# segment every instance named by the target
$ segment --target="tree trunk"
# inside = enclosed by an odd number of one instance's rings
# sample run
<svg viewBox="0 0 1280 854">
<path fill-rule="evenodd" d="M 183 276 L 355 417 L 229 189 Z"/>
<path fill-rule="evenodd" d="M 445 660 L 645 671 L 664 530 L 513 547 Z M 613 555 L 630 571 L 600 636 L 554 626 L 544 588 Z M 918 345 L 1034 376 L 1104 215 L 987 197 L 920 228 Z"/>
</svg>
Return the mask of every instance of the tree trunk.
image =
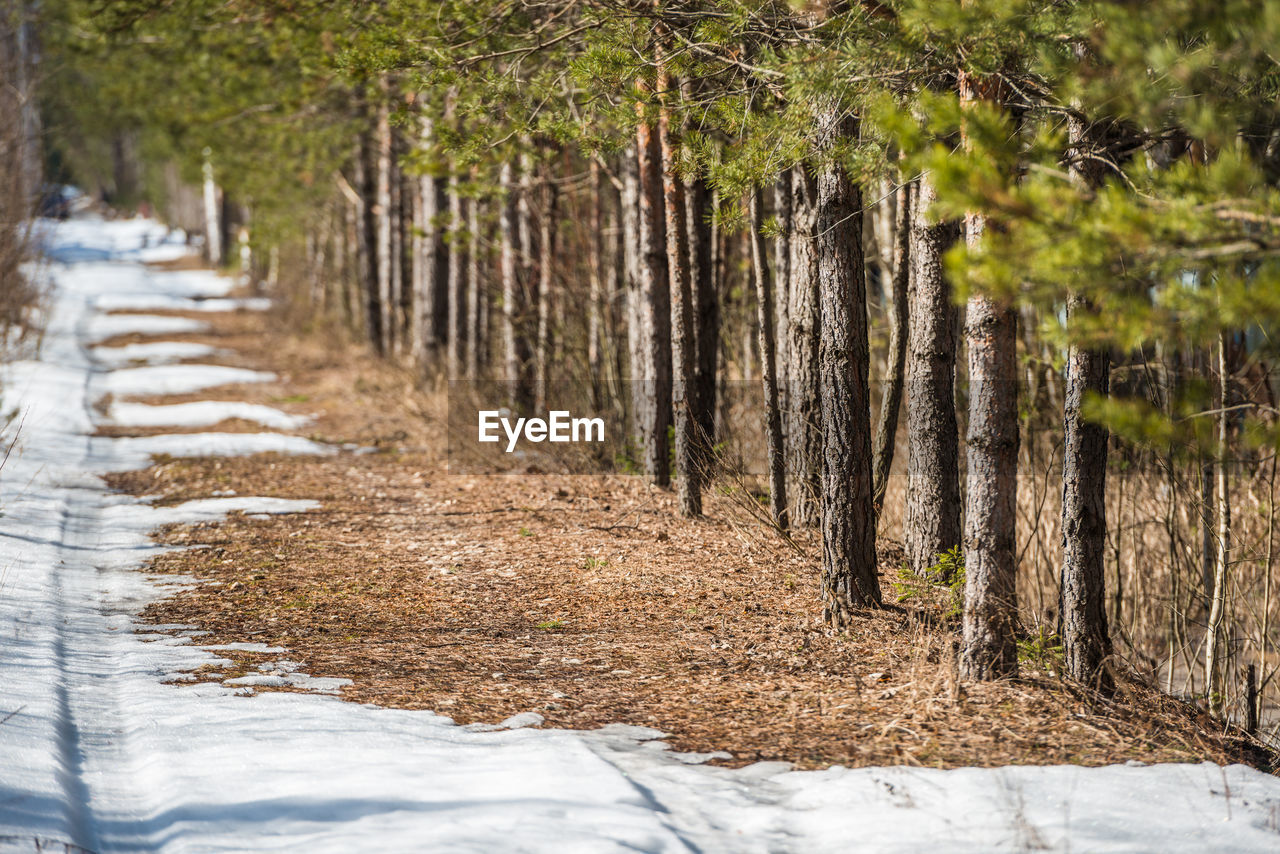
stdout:
<svg viewBox="0 0 1280 854">
<path fill-rule="evenodd" d="M 215 268 L 221 266 L 223 259 L 223 243 L 222 239 L 219 196 L 220 192 L 215 180 L 210 148 L 204 148 L 203 153 L 203 202 L 205 233 L 205 253 L 208 263 Z"/>
<path fill-rule="evenodd" d="M 1078 681 L 1090 683 L 1104 691 L 1110 691 L 1113 682 L 1103 664 L 1111 653 L 1105 609 L 1105 564 L 1106 530 L 1105 487 L 1108 437 L 1105 427 L 1085 420 L 1081 409 L 1088 393 L 1105 395 L 1109 387 L 1109 354 L 1070 347 L 1066 367 L 1066 396 L 1064 408 L 1063 499 L 1062 515 L 1063 545 L 1059 612 L 1066 673 Z M 1069 319 L 1083 307 L 1074 299 L 1069 308 Z"/>
<path fill-rule="evenodd" d="M 1016 516 L 1019 431 L 1017 404 L 1017 315 L 1014 309 L 977 293 L 968 302 L 965 331 L 968 350 L 969 396 L 965 538 L 966 583 L 961 670 L 965 679 L 988 680 L 1017 674 L 1016 636 Z M 961 73 L 958 86 L 962 104 L 982 99 L 999 103 L 998 83 Z M 965 216 L 965 239 L 971 247 L 981 240 L 986 227 L 985 217 L 971 212 Z"/>
<path fill-rule="evenodd" d="M 520 243 L 518 189 L 514 165 L 508 160 L 501 165 L 500 180 L 503 192 L 502 210 L 500 219 L 501 269 L 503 296 L 503 341 L 505 378 L 509 386 L 509 404 L 518 413 L 527 412 L 531 403 L 531 385 L 527 380 L 530 350 L 525 324 L 523 293 L 520 280 L 520 257 L 523 249 Z"/>
<path fill-rule="evenodd" d="M 479 200 L 473 198 L 469 205 L 468 228 L 468 259 L 466 293 L 465 376 L 471 383 L 478 379 L 480 362 L 484 339 L 482 282 L 481 275 L 482 264 L 480 238 L 481 221 Z M 472 182 L 478 181 L 479 176 L 478 167 L 472 167 Z"/>
<path fill-rule="evenodd" d="M 1227 450 L 1229 435 L 1230 414 L 1227 410 L 1230 402 L 1228 387 L 1229 377 L 1226 332 L 1220 332 L 1218 343 L 1218 380 L 1216 392 L 1217 426 L 1216 474 L 1215 491 L 1217 522 L 1217 543 L 1212 600 L 1207 625 L 1205 650 L 1206 690 L 1210 714 L 1216 717 L 1223 716 L 1225 698 L 1225 637 L 1224 624 L 1230 552 L 1231 524 Z"/>
<path fill-rule="evenodd" d="M 715 421 L 720 328 L 719 300 L 712 254 L 713 237 L 709 205 L 711 191 L 704 177 L 696 177 L 688 182 L 686 188 L 686 222 L 689 246 L 689 274 L 693 296 L 695 355 L 695 374 L 692 398 L 698 448 L 704 483 L 711 476 L 712 450 L 715 444 Z"/>
<path fill-rule="evenodd" d="M 450 261 L 448 276 L 448 304 L 447 308 L 448 328 L 446 361 L 448 380 L 460 380 L 465 359 L 465 322 L 467 257 L 465 234 L 467 215 L 467 204 L 460 192 L 461 178 L 455 173 L 450 174 L 448 186 Z"/>
<path fill-rule="evenodd" d="M 604 229 L 604 199 L 602 171 L 598 159 L 592 158 L 589 164 L 591 232 L 590 236 L 589 295 L 587 309 L 587 364 L 593 409 L 599 411 L 603 404 L 605 380 L 602 349 L 603 319 L 605 313 L 603 280 L 605 274 Z"/>
<path fill-rule="evenodd" d="M 664 105 L 659 116 L 659 138 L 661 158 L 664 219 L 670 291 L 670 312 L 672 375 L 672 394 L 678 505 L 681 516 L 696 517 L 702 514 L 700 467 L 694 413 L 695 362 L 693 300 L 688 264 L 689 253 L 684 184 L 677 172 L 678 142 L 671 127 L 668 109 Z M 660 74 L 659 87 L 664 92 L 670 89 L 670 81 Z"/>
<path fill-rule="evenodd" d="M 376 187 L 377 181 L 376 146 L 368 132 L 361 134 L 361 146 L 356 165 L 356 178 L 358 193 L 360 197 L 360 214 L 361 226 L 359 230 L 358 249 L 360 280 L 364 293 L 364 331 L 370 345 L 379 353 L 383 341 L 381 325 L 381 296 L 378 285 L 378 260 L 377 256 L 378 234 L 376 210 Z"/>
<path fill-rule="evenodd" d="M 386 101 L 384 91 L 378 108 L 376 126 L 376 182 L 374 207 L 375 227 L 376 280 L 378 293 L 378 336 L 377 349 L 380 355 L 388 355 L 391 351 L 393 295 L 391 289 L 393 251 L 392 234 L 392 134 L 390 124 L 390 111 Z"/>
<path fill-rule="evenodd" d="M 660 150 L 657 137 L 640 106 L 641 120 L 637 127 L 637 164 L 639 208 L 639 295 L 640 357 L 644 364 L 644 377 L 636 411 L 645 474 L 655 484 L 664 487 L 670 484 L 669 452 L 667 430 L 671 422 L 671 352 L 670 301 L 665 252 L 665 232 Z"/>
<path fill-rule="evenodd" d="M 639 415 L 643 408 L 646 361 L 643 355 L 643 342 L 641 316 L 640 194 L 638 168 L 638 154 L 633 145 L 623 152 L 621 159 L 620 219 L 623 235 L 622 254 L 625 288 L 625 320 L 627 332 L 628 368 L 630 399 L 631 435 L 637 437 L 641 434 Z"/>
<path fill-rule="evenodd" d="M 1017 404 L 1016 312 L 981 295 L 974 295 L 968 302 L 966 332 L 969 355 L 969 425 L 967 437 L 967 509 L 965 531 L 965 563 L 966 579 L 962 673 L 970 680 L 989 680 L 1017 673 L 1016 638 L 1016 517 L 1018 429 Z M 971 244 L 980 239 L 985 224 L 979 215 L 966 216 L 966 237 Z"/>
<path fill-rule="evenodd" d="M 869 364 L 865 287 L 865 267 L 862 245 L 862 201 L 860 191 L 838 163 L 824 166 L 817 178 L 816 248 L 819 284 L 819 365 L 823 459 L 822 476 L 823 591 L 824 621 L 837 629 L 849 626 L 855 608 L 881 605 L 881 594 L 877 571 L 875 542 L 876 522 L 872 496 L 871 445 L 868 386 Z M 830 150 L 838 140 L 857 136 L 857 120 L 830 112 L 820 115 L 818 125 L 820 146 Z"/>
<path fill-rule="evenodd" d="M 1065 375 L 1062 526 L 1063 550 L 1059 608 L 1065 672 L 1072 678 L 1092 685 L 1109 694 L 1115 685 L 1105 664 L 1111 653 L 1105 606 L 1105 556 L 1107 531 L 1105 497 L 1108 444 L 1108 434 L 1104 426 L 1086 421 L 1082 410 L 1087 394 L 1107 395 L 1109 388 L 1110 357 L 1107 351 L 1092 351 L 1073 346 L 1068 351 Z M 1103 177 L 1098 164 L 1073 166 L 1073 175 L 1087 186 L 1099 186 Z M 1068 121 L 1074 144 L 1084 145 L 1088 128 L 1083 120 L 1074 116 Z M 1068 301 L 1068 327 L 1076 315 L 1091 308 L 1077 298 Z"/>
<path fill-rule="evenodd" d="M 936 564 L 939 555 L 960 544 L 962 538 L 958 451 L 959 440 L 954 395 L 957 348 L 955 337 L 956 309 L 952 301 L 952 290 L 943 270 L 942 257 L 958 234 L 955 222 L 932 224 L 929 216 L 938 196 L 928 173 L 918 178 L 911 200 L 912 213 L 909 226 L 911 279 L 909 290 L 907 425 L 908 455 L 904 526 L 906 560 L 911 571 L 920 575 Z"/>
<path fill-rule="evenodd" d="M 818 273 L 816 247 L 816 183 L 806 168 L 799 166 L 791 171 L 793 233 L 790 239 L 789 358 L 785 366 L 789 403 L 785 436 L 789 469 L 792 479 L 789 489 L 792 522 L 797 526 L 814 527 L 821 523 L 821 476 L 822 456 L 819 408 L 818 354 L 819 334 Z"/>
<path fill-rule="evenodd" d="M 391 351 L 398 356 L 406 354 L 404 327 L 404 307 L 406 303 L 406 290 L 404 276 L 404 242 L 403 173 L 399 166 L 396 140 L 393 135 L 390 163 L 390 221 L 391 231 L 388 314 L 388 325 Z"/>
<path fill-rule="evenodd" d="M 783 443 L 776 365 L 773 292 L 764 235 L 763 192 L 757 188 L 752 193 L 750 203 L 750 220 L 753 270 L 757 304 L 762 383 L 766 409 L 767 443 L 770 477 L 770 505 L 772 518 L 781 531 L 789 530 L 789 522 L 786 489 L 785 454 Z"/>
<path fill-rule="evenodd" d="M 774 240 L 774 309 L 776 352 L 775 361 L 779 371 L 774 378 L 778 391 L 780 412 L 786 413 L 790 410 L 789 385 L 786 381 L 786 373 L 789 360 L 789 323 L 791 276 L 790 270 L 791 256 L 790 241 L 794 228 L 790 170 L 785 170 L 776 177 L 773 188 L 774 205 L 777 223 L 777 233 Z"/>
<path fill-rule="evenodd" d="M 448 254 L 438 224 L 438 219 L 442 210 L 443 183 L 430 173 L 425 173 L 418 178 L 418 227 L 422 234 L 415 237 L 417 247 L 414 253 L 416 290 L 414 321 L 420 342 L 419 360 L 425 359 L 428 351 L 435 349 L 447 340 L 447 282 Z M 422 145 L 427 146 L 432 144 L 434 133 L 433 121 L 424 117 L 421 133 Z"/>
<path fill-rule="evenodd" d="M 890 310 L 889 316 L 890 334 L 887 364 L 879 414 L 873 448 L 873 502 L 877 509 L 877 515 L 881 512 L 894 456 L 903 385 L 909 321 L 908 304 L 908 285 L 910 278 L 910 264 L 909 241 L 911 226 L 910 206 L 913 195 L 913 183 L 904 183 L 898 188 L 893 246 Z"/>
<path fill-rule="evenodd" d="M 535 410 L 540 413 L 548 411 L 549 371 L 552 353 L 552 316 L 554 295 L 552 284 L 556 246 L 558 190 L 552 178 L 549 164 L 544 171 L 542 186 L 543 203 L 539 222 L 537 326 L 535 352 Z"/>
</svg>

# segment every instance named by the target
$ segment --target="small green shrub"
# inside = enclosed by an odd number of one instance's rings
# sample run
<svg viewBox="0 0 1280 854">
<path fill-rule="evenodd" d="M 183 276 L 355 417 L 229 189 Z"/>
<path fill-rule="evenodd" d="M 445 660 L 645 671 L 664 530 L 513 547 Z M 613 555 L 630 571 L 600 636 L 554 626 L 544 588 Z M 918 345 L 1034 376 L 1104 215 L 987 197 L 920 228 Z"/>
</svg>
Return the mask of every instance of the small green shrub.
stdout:
<svg viewBox="0 0 1280 854">
<path fill-rule="evenodd" d="M 1043 627 L 1038 627 L 1035 635 L 1029 638 L 1017 641 L 1018 663 L 1037 666 L 1053 674 L 1061 673 L 1064 659 L 1064 650 L 1059 636 Z"/>
<path fill-rule="evenodd" d="M 898 602 L 912 601 L 931 602 L 941 599 L 940 603 L 946 619 L 955 619 L 963 614 L 965 579 L 964 556 L 958 545 L 938 555 L 936 562 L 922 573 L 917 574 L 904 565 L 900 571 L 898 581 L 892 584 Z"/>
</svg>

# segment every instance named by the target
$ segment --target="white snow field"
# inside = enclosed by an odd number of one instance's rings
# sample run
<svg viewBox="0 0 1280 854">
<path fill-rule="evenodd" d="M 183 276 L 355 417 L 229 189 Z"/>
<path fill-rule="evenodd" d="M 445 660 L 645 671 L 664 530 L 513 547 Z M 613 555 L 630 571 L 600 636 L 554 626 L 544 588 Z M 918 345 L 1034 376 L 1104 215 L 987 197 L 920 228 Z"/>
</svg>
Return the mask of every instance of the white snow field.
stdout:
<svg viewBox="0 0 1280 854">
<path fill-rule="evenodd" d="M 60 851 L 133 852 L 280 851 L 323 852 L 932 852 L 1275 852 L 1280 849 L 1280 780 L 1241 766 L 1191 765 L 924 770 L 904 767 L 793 772 L 776 762 L 727 771 L 666 750 L 653 731 L 618 726 L 588 733 L 527 728 L 538 716 L 519 715 L 504 727 L 459 727 L 443 716 L 351 704 L 323 694 L 254 693 L 254 686 L 292 684 L 333 692 L 342 680 L 308 680 L 284 659 L 232 684 L 172 684 L 197 666 L 220 662 L 217 649 L 200 648 L 198 630 L 171 636 L 135 626 L 133 615 L 170 586 L 137 570 L 158 549 L 146 534 L 165 522 L 211 520 L 232 509 L 252 513 L 309 512 L 312 503 L 248 497 L 209 499 L 161 509 L 105 490 L 101 473 L 146 464 L 146 453 L 231 453 L 262 448 L 247 437 L 170 436 L 154 445 L 90 437 L 96 416 L 92 394 L 116 360 L 94 358 L 103 295 L 121 292 L 192 298 L 217 292 L 216 276 L 149 271 L 141 261 L 173 254 L 162 227 L 147 221 L 86 221 L 41 227 L 50 246 L 52 303 L 41 357 L 2 370 L 3 412 L 17 412 L 5 436 L 21 428 L 0 483 L 0 852 Z M 273 449 L 311 453 L 319 448 L 308 444 Z"/>
</svg>

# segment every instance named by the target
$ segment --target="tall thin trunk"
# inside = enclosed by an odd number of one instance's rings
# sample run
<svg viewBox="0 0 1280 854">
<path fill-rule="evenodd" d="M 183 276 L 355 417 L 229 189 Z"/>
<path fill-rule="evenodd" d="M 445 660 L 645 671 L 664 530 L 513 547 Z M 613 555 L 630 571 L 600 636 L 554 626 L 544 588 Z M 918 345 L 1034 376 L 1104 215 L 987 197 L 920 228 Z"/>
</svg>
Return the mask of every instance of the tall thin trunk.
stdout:
<svg viewBox="0 0 1280 854">
<path fill-rule="evenodd" d="M 793 213 L 790 170 L 783 170 L 777 177 L 773 186 L 774 207 L 777 221 L 777 231 L 774 241 L 775 292 L 774 297 L 774 308 L 777 374 L 774 378 L 778 388 L 779 408 L 784 413 L 790 409 L 789 385 L 786 381 L 786 367 L 789 361 L 789 324 L 791 275 L 790 271 L 791 255 L 790 243 L 793 230 Z"/>
<path fill-rule="evenodd" d="M 903 391 L 904 371 L 908 334 L 908 285 L 910 277 L 910 262 L 909 243 L 911 220 L 910 209 L 913 192 L 911 183 L 904 183 L 898 188 L 893 239 L 893 256 L 889 321 L 890 335 L 884 384 L 873 447 L 873 501 L 879 514 L 882 507 L 895 451 L 897 429 Z"/>
<path fill-rule="evenodd" d="M 785 457 L 776 364 L 773 291 L 764 235 L 763 192 L 757 188 L 752 193 L 750 200 L 750 223 L 752 243 L 752 262 L 757 305 L 762 384 L 766 408 L 767 443 L 770 477 L 770 499 L 771 515 L 779 529 L 785 531 L 790 527 L 786 491 Z"/>
<path fill-rule="evenodd" d="M 1084 419 L 1083 406 L 1089 394 L 1107 395 L 1109 387 L 1109 352 L 1072 347 L 1068 351 L 1065 375 L 1062 526 L 1063 558 L 1061 573 L 1059 610 L 1065 673 L 1079 681 L 1093 684 L 1106 693 L 1115 687 L 1105 663 L 1111 653 L 1106 616 L 1105 589 L 1106 516 L 1105 489 L 1107 467 L 1108 433 L 1104 427 Z M 1101 170 L 1095 165 L 1072 167 L 1076 179 L 1089 186 L 1097 186 L 1102 180 Z M 1086 144 L 1087 125 L 1081 118 L 1074 117 L 1069 121 L 1072 140 L 1078 146 Z M 1079 313 L 1090 309 L 1087 303 L 1075 297 L 1068 303 L 1068 326 Z"/>
<path fill-rule="evenodd" d="M 427 313 L 426 284 L 428 279 L 424 263 L 426 251 L 426 224 L 424 220 L 424 195 L 421 177 L 414 181 L 409 181 L 407 187 L 410 199 L 410 226 L 408 236 L 409 270 L 409 289 L 412 295 L 408 318 L 408 340 L 410 356 L 419 367 L 424 367 L 427 348 L 427 332 L 426 327 Z"/>
<path fill-rule="evenodd" d="M 548 409 L 549 372 L 552 355 L 552 317 L 554 294 L 552 286 L 556 246 L 558 189 L 548 166 L 544 172 L 542 187 L 543 204 L 539 221 L 537 327 L 535 350 L 535 411 L 544 412 Z"/>
<path fill-rule="evenodd" d="M 605 236 L 603 178 L 599 161 L 593 158 L 589 163 L 590 183 L 590 197 L 589 201 L 591 221 L 589 278 L 589 293 L 587 309 L 587 362 L 593 409 L 598 411 L 602 405 L 605 381 L 602 348 L 604 329 L 603 317 L 605 313 L 604 294 L 605 259 L 604 246 Z"/>
<path fill-rule="evenodd" d="M 669 453 L 667 430 L 671 422 L 671 354 L 670 299 L 665 252 L 665 233 L 660 148 L 651 124 L 644 115 L 642 106 L 637 106 L 642 116 L 637 128 L 637 163 L 639 211 L 639 297 L 640 357 L 645 366 L 636 411 L 645 474 L 655 484 L 664 487 L 670 484 Z"/>
<path fill-rule="evenodd" d="M 1205 658 L 1207 693 L 1210 715 L 1222 717 L 1225 703 L 1225 646 L 1224 627 L 1226 608 L 1226 595 L 1230 556 L 1231 514 L 1229 499 L 1228 449 L 1230 415 L 1227 410 L 1229 405 L 1229 377 L 1226 332 L 1220 332 L 1217 346 L 1218 378 L 1215 403 L 1217 411 L 1217 437 L 1215 494 L 1217 522 L 1217 544 L 1215 560 L 1213 592 L 1206 633 Z"/>
<path fill-rule="evenodd" d="M 904 526 L 904 540 L 908 567 L 920 575 L 936 564 L 939 555 L 960 544 L 962 537 L 958 454 L 959 438 L 954 396 L 957 349 L 955 334 L 957 312 L 952 300 L 952 290 L 943 269 L 942 258 L 958 234 L 955 222 L 931 223 L 937 196 L 931 177 L 926 173 L 917 180 L 910 204 L 913 209 L 909 224 L 910 266 L 907 385 L 907 432 L 908 452 Z"/>
<path fill-rule="evenodd" d="M 689 246 L 689 274 L 693 296 L 695 352 L 695 375 L 692 400 L 703 478 L 710 477 L 711 455 L 715 440 L 715 422 L 720 326 L 719 300 L 715 269 L 712 258 L 713 240 L 709 205 L 711 192 L 705 177 L 699 176 L 691 179 L 686 186 L 686 222 Z"/>
<path fill-rule="evenodd" d="M 385 355 L 391 352 L 393 330 L 392 315 L 393 298 L 392 291 L 392 262 L 393 258 L 392 227 L 392 136 L 390 124 L 390 111 L 384 92 L 378 107 L 376 125 L 376 182 L 374 206 L 375 228 L 376 279 L 378 292 L 379 332 L 377 347 L 379 353 Z"/>
<path fill-rule="evenodd" d="M 531 385 L 528 381 L 528 367 L 530 360 L 530 348 L 526 331 L 523 293 L 520 280 L 520 258 L 523 248 L 520 243 L 518 200 L 518 187 L 514 166 L 509 159 L 502 163 L 500 177 L 503 195 L 500 223 L 501 256 L 503 344 L 505 378 L 509 386 L 509 403 L 516 412 L 526 412 L 531 402 Z"/>
<path fill-rule="evenodd" d="M 465 232 L 467 217 L 467 204 L 460 191 L 461 177 L 455 172 L 449 176 L 448 192 L 449 212 L 450 262 L 448 276 L 448 329 L 446 361 L 448 379 L 453 380 L 461 378 L 465 355 L 466 275 L 467 261 Z"/>
<path fill-rule="evenodd" d="M 398 163 L 397 147 L 393 135 L 390 162 L 390 239 L 388 325 L 391 351 L 398 356 L 406 352 L 403 308 L 406 303 L 406 288 L 404 278 L 404 242 L 403 174 Z"/>
<path fill-rule="evenodd" d="M 664 105 L 659 116 L 659 137 L 662 172 L 663 205 L 669 282 L 672 371 L 672 396 L 678 505 L 681 515 L 694 518 L 702 513 L 700 468 L 698 464 L 694 390 L 695 382 L 694 315 L 693 298 L 688 265 L 689 250 L 686 223 L 685 186 L 677 171 L 678 140 L 672 127 L 668 108 Z M 662 91 L 670 90 L 670 82 L 661 74 L 659 84 Z"/>
<path fill-rule="evenodd" d="M 853 608 L 881 605 L 875 546 L 876 520 L 872 501 L 871 436 L 869 409 L 869 368 L 864 261 L 862 245 L 862 200 L 860 191 L 839 164 L 824 165 L 817 178 L 816 248 L 819 284 L 820 329 L 819 364 L 823 459 L 822 478 L 822 579 L 824 622 L 839 629 L 851 624 Z M 819 116 L 820 145 L 829 150 L 840 140 L 858 136 L 857 120 L 829 111 Z"/>
<path fill-rule="evenodd" d="M 447 285 L 448 253 L 438 221 L 442 211 L 448 204 L 442 204 L 445 183 L 428 171 L 418 178 L 419 231 L 418 247 L 414 254 L 417 270 L 415 274 L 418 292 L 415 302 L 414 323 L 421 341 L 419 358 L 424 359 L 428 351 L 437 348 L 447 340 Z M 434 122 L 425 117 L 420 128 L 423 146 L 432 145 L 434 138 Z"/>
<path fill-rule="evenodd" d="M 1063 550 L 1059 608 L 1066 674 L 1077 680 L 1094 684 L 1101 690 L 1109 691 L 1113 683 L 1104 665 L 1111 652 L 1105 609 L 1105 566 L 1106 532 L 1105 486 L 1108 434 L 1104 427 L 1084 419 L 1083 406 L 1087 395 L 1108 393 L 1109 358 L 1107 352 L 1071 347 L 1066 364 L 1066 396 L 1064 407 L 1063 494 L 1062 524 Z M 1078 300 L 1072 301 L 1067 322 L 1083 308 Z"/>
<path fill-rule="evenodd" d="M 629 414 L 630 436 L 638 438 L 641 434 L 640 415 L 644 406 L 644 390 L 646 386 L 646 362 L 644 358 L 641 313 L 640 193 L 637 150 L 633 145 L 623 152 L 620 161 L 621 184 L 619 205 L 622 236 L 622 262 L 625 293 L 625 325 L 627 332 L 627 376 L 629 380 Z"/>
<path fill-rule="evenodd" d="M 787 445 L 788 468 L 792 478 L 789 488 L 791 503 L 791 521 L 798 526 L 814 527 L 820 524 L 822 447 L 820 433 L 818 362 L 819 327 L 818 272 L 816 246 L 816 184 L 810 172 L 802 165 L 791 170 L 793 232 L 790 239 L 789 358 L 786 367 L 788 393 L 787 426 L 784 434 Z"/>
<path fill-rule="evenodd" d="M 968 347 L 969 407 L 967 442 L 967 492 L 965 530 L 966 581 L 961 672 L 967 679 L 986 680 L 1017 674 L 1016 635 L 1016 511 L 1019 432 L 1017 402 L 1016 310 L 976 293 L 967 303 L 965 335 Z M 959 83 L 961 102 L 994 99 L 993 84 L 962 73 Z M 965 237 L 970 246 L 980 241 L 986 226 L 985 217 L 972 212 L 965 217 Z"/>
<path fill-rule="evenodd" d="M 381 323 L 382 314 L 381 295 L 378 285 L 378 227 L 376 211 L 377 180 L 376 145 L 369 133 L 361 133 L 361 146 L 356 162 L 356 180 L 360 203 L 360 226 L 357 252 L 360 271 L 359 280 L 364 293 L 364 330 L 368 343 L 379 353 L 383 341 Z"/>
<path fill-rule="evenodd" d="M 205 253 L 209 264 L 215 268 L 221 266 L 223 259 L 223 251 L 221 225 L 221 206 L 219 200 L 220 192 L 215 180 L 211 157 L 211 150 L 206 147 L 203 151 L 203 165 L 202 169 L 203 185 L 203 203 L 205 234 Z"/>
<path fill-rule="evenodd" d="M 481 257 L 480 233 L 481 229 L 481 214 L 479 200 L 473 198 L 469 204 L 468 227 L 468 260 L 466 290 L 465 374 L 467 379 L 474 382 L 479 376 L 480 355 L 483 347 Z M 471 174 L 474 183 L 479 177 L 478 167 L 473 166 Z"/>
</svg>

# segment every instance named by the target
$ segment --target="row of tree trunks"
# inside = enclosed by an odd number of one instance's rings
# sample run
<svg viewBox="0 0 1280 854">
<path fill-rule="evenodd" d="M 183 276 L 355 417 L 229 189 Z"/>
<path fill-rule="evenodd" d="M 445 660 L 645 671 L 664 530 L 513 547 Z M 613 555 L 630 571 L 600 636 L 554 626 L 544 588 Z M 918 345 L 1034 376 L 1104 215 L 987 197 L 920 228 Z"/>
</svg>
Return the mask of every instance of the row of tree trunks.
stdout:
<svg viewBox="0 0 1280 854">
<path fill-rule="evenodd" d="M 892 240 L 887 285 L 890 343 L 877 430 L 872 432 L 862 192 L 837 162 L 789 169 L 773 189 L 773 207 L 783 228 L 770 250 L 763 235 L 765 192 L 750 195 L 751 228 L 744 236 L 756 297 L 745 361 L 758 348 L 767 414 L 772 514 L 777 523 L 821 526 L 824 619 L 834 627 L 848 626 L 856 609 L 881 604 L 874 530 L 892 462 L 900 403 L 905 387 L 908 437 L 905 535 L 908 564 L 919 574 L 936 565 L 940 554 L 963 542 L 967 577 L 962 672 L 977 680 L 1016 672 L 1015 522 L 1018 433 L 1015 311 L 981 294 L 971 297 L 966 313 L 969 395 L 965 516 L 962 527 L 955 389 L 958 315 L 941 260 L 959 230 L 956 223 L 933 221 L 936 191 L 928 174 L 897 188 L 895 226 L 877 239 Z M 674 426 L 680 511 L 698 516 L 715 429 L 720 279 L 707 182 L 678 174 L 679 131 L 661 109 L 656 119 L 641 111 L 633 149 L 620 157 L 616 195 L 606 190 L 604 160 L 592 163 L 586 354 L 597 403 L 604 398 L 605 374 L 631 377 L 631 421 L 644 474 L 659 487 L 671 481 L 668 428 Z M 384 91 L 352 165 L 354 201 L 326 221 L 337 243 L 309 242 L 310 266 L 354 255 L 363 293 L 362 319 L 370 343 L 379 353 L 428 359 L 441 349 L 450 379 L 480 375 L 488 326 L 483 206 L 470 190 L 484 183 L 477 173 L 404 178 Z M 523 140 L 524 153 L 501 166 L 498 228 L 502 363 L 514 406 L 548 410 L 553 367 L 563 346 L 566 302 L 557 294 L 559 189 L 550 164 L 535 167 L 533 141 Z M 1107 393 L 1108 354 L 1071 349 L 1066 372 L 1061 632 L 1071 675 L 1103 685 L 1103 664 L 1109 655 L 1102 595 L 1106 434 L 1084 420 L 1082 405 L 1090 393 Z M 819 121 L 820 155 L 858 132 L 856 118 L 827 113 Z M 965 239 L 976 244 L 989 224 L 975 212 L 964 219 Z M 316 302 L 350 305 L 350 301 L 313 287 Z M 625 317 L 628 359 L 611 336 Z M 451 237 L 446 246 L 437 223 L 445 210 Z M 614 315 L 614 296 L 624 296 L 625 312 Z"/>
</svg>

